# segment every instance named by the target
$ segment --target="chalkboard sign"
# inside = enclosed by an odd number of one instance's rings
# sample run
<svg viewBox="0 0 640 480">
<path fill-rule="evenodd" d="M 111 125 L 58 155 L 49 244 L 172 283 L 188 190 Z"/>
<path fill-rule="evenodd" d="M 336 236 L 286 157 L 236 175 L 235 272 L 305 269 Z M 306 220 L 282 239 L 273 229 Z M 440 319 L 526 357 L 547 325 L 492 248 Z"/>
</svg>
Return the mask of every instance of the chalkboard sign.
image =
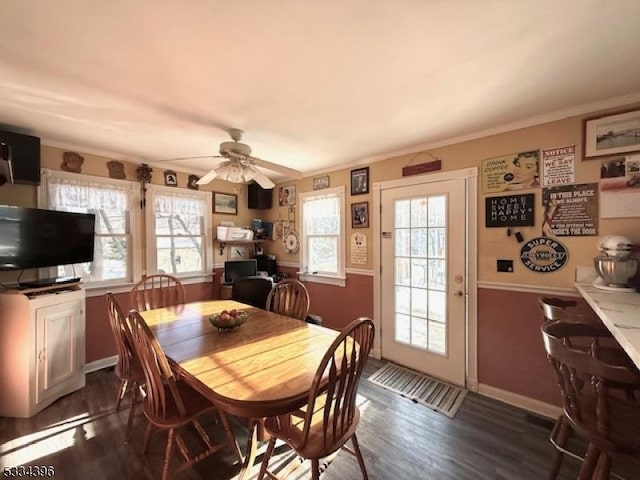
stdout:
<svg viewBox="0 0 640 480">
<path fill-rule="evenodd" d="M 515 195 L 492 197 L 485 198 L 485 226 L 489 228 L 494 227 L 531 226 L 535 225 L 534 208 L 534 193 L 529 194 Z"/>
</svg>

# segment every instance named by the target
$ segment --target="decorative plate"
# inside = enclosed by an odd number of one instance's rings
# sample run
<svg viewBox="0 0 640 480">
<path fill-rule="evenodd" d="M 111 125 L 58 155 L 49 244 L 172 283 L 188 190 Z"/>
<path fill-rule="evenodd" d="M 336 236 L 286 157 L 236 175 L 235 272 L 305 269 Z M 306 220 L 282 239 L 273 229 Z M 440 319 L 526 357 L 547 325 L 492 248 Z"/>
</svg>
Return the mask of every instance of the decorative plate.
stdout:
<svg viewBox="0 0 640 480">
<path fill-rule="evenodd" d="M 286 235 L 284 236 L 283 241 L 283 246 L 286 252 L 291 253 L 297 253 L 299 249 L 299 244 L 298 235 L 295 231 L 291 231 Z"/>
</svg>

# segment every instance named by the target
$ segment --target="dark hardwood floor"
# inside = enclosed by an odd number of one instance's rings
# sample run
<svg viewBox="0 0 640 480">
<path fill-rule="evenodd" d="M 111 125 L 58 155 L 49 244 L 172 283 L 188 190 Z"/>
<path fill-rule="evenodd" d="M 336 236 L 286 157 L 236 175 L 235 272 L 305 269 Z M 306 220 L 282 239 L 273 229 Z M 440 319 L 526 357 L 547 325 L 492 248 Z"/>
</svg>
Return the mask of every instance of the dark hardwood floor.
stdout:
<svg viewBox="0 0 640 480">
<path fill-rule="evenodd" d="M 436 479 L 440 480 L 481 479 L 545 479 L 553 450 L 548 439 L 549 428 L 521 410 L 470 392 L 453 420 L 372 384 L 365 379 L 384 363 L 370 359 L 360 385 L 362 417 L 358 435 L 371 480 Z M 0 466 L 33 465 L 50 465 L 55 468 L 56 478 L 71 480 L 132 479 L 149 480 L 160 478 L 166 438 L 164 434 L 155 434 L 146 457 L 140 453 L 146 421 L 139 408 L 130 445 L 123 444 L 128 404 L 117 413 L 112 410 L 119 382 L 112 370 L 108 369 L 87 375 L 87 387 L 63 398 L 33 418 L 27 419 L 0 418 Z M 232 479 L 239 473 L 229 448 L 172 477 L 179 479 Z M 322 477 L 329 480 L 361 479 L 357 463 L 353 457 L 343 452 L 334 459 Z M 577 461 L 565 458 L 560 479 L 576 478 L 578 469 Z M 246 431 L 239 420 L 235 425 L 241 449 L 245 449 Z M 279 447 L 274 462 L 283 462 L 291 456 L 285 447 Z M 307 478 L 307 466 L 302 466 L 290 478 Z M 205 426 L 209 431 L 216 430 L 215 418 L 206 419 Z"/>
</svg>

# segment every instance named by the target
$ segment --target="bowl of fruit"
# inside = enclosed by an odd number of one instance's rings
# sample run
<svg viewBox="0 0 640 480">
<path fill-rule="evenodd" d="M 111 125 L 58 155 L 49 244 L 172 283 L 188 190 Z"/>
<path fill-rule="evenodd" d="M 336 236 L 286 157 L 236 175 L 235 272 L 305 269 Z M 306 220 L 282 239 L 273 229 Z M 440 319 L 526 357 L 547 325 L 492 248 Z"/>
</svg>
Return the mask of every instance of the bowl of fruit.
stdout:
<svg viewBox="0 0 640 480">
<path fill-rule="evenodd" d="M 222 312 L 210 315 L 209 318 L 210 323 L 220 331 L 230 331 L 246 322 L 249 315 L 249 311 L 238 310 L 235 309 L 231 310 L 223 310 Z"/>
</svg>

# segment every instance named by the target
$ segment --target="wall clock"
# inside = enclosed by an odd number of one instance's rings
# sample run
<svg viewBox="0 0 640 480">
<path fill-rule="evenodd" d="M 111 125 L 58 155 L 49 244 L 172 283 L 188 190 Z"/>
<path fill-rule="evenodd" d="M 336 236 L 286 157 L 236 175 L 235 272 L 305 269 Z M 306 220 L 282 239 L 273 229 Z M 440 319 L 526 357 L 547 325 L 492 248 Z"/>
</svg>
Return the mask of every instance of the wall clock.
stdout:
<svg viewBox="0 0 640 480">
<path fill-rule="evenodd" d="M 299 249 L 299 245 L 298 234 L 292 230 L 284 236 L 283 241 L 283 247 L 287 253 L 297 253 Z"/>
</svg>

